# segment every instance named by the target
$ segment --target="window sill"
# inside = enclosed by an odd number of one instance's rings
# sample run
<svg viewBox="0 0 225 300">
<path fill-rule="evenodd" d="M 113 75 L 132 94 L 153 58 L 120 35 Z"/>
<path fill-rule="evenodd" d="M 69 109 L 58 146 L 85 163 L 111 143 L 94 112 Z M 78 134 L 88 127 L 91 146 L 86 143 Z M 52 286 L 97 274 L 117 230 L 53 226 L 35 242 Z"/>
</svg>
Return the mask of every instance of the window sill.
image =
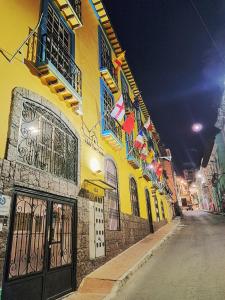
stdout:
<svg viewBox="0 0 225 300">
<path fill-rule="evenodd" d="M 123 148 L 123 144 L 122 143 L 114 134 L 111 130 L 106 130 L 102 132 L 102 135 L 104 139 L 108 142 L 113 149 L 117 151 L 117 150 L 121 150 Z"/>
<path fill-rule="evenodd" d="M 40 63 L 37 67 L 39 70 L 41 74 L 40 75 L 41 81 L 49 87 L 53 93 L 57 94 L 60 99 L 66 102 L 66 104 L 74 109 L 75 113 L 80 114 L 78 115 L 82 114 L 82 97 L 61 74 L 49 60 L 48 62 L 44 63 Z"/>
<path fill-rule="evenodd" d="M 128 155 L 127 158 L 128 161 L 131 166 L 135 169 L 141 168 L 140 167 L 140 162 L 132 155 Z"/>
<path fill-rule="evenodd" d="M 103 67 L 101 69 L 100 67 L 100 72 L 102 77 L 111 91 L 113 93 L 115 93 L 119 91 L 118 86 L 115 80 L 108 69 L 109 68 Z"/>
</svg>

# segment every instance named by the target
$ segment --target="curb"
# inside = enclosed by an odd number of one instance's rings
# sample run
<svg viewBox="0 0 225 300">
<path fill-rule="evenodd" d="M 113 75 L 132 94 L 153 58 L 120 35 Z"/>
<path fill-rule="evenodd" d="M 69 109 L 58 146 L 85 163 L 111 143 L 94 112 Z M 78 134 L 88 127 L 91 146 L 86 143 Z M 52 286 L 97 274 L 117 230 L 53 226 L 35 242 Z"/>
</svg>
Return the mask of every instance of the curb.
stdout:
<svg viewBox="0 0 225 300">
<path fill-rule="evenodd" d="M 144 264 L 148 262 L 153 255 L 156 250 L 161 247 L 162 244 L 173 235 L 179 225 L 181 221 L 181 218 L 180 218 L 176 220 L 178 222 L 177 223 L 173 229 L 161 240 L 151 249 L 129 270 L 118 279 L 114 285 L 110 293 L 102 299 L 105 300 L 111 300 L 115 298 L 118 293 L 122 288 L 134 274 L 135 272 L 141 268 Z"/>
</svg>

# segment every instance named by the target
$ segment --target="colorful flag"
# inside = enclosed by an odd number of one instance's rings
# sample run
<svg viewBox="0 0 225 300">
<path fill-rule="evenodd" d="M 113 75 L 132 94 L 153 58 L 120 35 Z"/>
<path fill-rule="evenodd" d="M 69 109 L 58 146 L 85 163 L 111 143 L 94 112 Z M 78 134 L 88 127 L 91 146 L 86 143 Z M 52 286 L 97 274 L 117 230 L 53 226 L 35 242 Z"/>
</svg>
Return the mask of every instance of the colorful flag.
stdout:
<svg viewBox="0 0 225 300">
<path fill-rule="evenodd" d="M 151 132 L 152 130 L 153 132 L 153 125 L 150 119 L 150 118 L 149 116 L 145 124 L 144 123 L 144 128 L 145 126 L 146 130 Z"/>
<path fill-rule="evenodd" d="M 132 111 L 126 119 L 122 126 L 122 128 L 125 132 L 129 134 L 133 131 L 134 127 L 135 120 L 134 115 L 134 114 Z"/>
<path fill-rule="evenodd" d="M 134 147 L 138 149 L 142 149 L 142 148 L 144 144 L 144 138 L 143 133 L 144 132 L 140 131 L 134 142 Z"/>
<path fill-rule="evenodd" d="M 155 172 L 158 178 L 160 178 L 162 174 L 163 170 L 163 168 L 161 164 L 162 163 L 158 163 L 156 170 L 156 172 Z"/>
<path fill-rule="evenodd" d="M 140 156 L 140 157 L 142 160 L 146 160 L 146 159 L 148 155 L 148 151 L 146 143 L 144 143 L 144 144 L 141 151 Z"/>
<path fill-rule="evenodd" d="M 151 147 L 151 150 L 149 152 L 147 157 L 146 158 L 146 162 L 149 164 L 151 164 L 155 156 L 155 153 L 153 149 Z"/>
<path fill-rule="evenodd" d="M 125 51 L 123 51 L 113 62 L 114 68 L 115 66 L 116 71 L 119 71 L 121 69 L 123 61 L 125 58 Z"/>
<path fill-rule="evenodd" d="M 122 120 L 125 114 L 125 106 L 123 100 L 122 93 L 119 99 L 115 105 L 115 106 L 111 113 L 111 116 L 117 120 L 120 121 Z"/>
</svg>

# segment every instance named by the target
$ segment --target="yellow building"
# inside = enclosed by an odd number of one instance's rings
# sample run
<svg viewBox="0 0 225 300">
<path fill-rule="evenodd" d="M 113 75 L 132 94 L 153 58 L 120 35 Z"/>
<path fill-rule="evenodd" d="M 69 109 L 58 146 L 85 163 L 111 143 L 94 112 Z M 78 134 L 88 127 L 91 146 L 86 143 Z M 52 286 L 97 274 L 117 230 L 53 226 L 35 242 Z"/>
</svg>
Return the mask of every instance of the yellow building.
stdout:
<svg viewBox="0 0 225 300">
<path fill-rule="evenodd" d="M 2 294 L 3 299 L 48 299 L 52 297 L 59 297 L 77 288 L 85 275 L 145 236 L 171 220 L 171 211 L 166 199 L 163 181 L 159 182 L 154 173 L 146 168 L 146 164 L 142 162 L 138 151 L 133 148 L 133 143 L 149 114 L 125 58 L 121 69 L 116 70 L 113 61 L 123 52 L 103 6 L 100 0 L 12 0 L 2 2 L 0 24 L 0 126 L 1 130 L 0 149 L 0 235 L 1 245 L 6 245 L 6 251 L 1 251 Z M 125 134 L 120 124 L 112 118 L 110 114 L 121 94 L 127 111 L 135 113 L 135 127 L 131 135 Z M 156 156 L 160 156 L 157 144 L 156 132 L 153 136 L 146 132 L 149 150 L 153 146 Z M 134 106 L 134 100 L 138 95 L 139 107 Z"/>
</svg>

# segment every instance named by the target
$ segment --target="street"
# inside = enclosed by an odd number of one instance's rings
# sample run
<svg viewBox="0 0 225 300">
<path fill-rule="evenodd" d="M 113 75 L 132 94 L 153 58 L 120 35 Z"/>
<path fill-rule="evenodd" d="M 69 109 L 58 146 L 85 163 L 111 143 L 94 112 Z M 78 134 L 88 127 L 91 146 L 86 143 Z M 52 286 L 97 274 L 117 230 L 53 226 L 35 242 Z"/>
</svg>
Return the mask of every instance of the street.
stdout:
<svg viewBox="0 0 225 300">
<path fill-rule="evenodd" d="M 168 240 L 156 251 L 151 259 L 132 277 L 115 298 L 118 300 L 143 300 L 147 299 L 154 300 L 207 300 L 225 300 L 225 217 L 220 215 L 214 215 L 199 211 L 187 211 L 175 234 Z"/>
</svg>

